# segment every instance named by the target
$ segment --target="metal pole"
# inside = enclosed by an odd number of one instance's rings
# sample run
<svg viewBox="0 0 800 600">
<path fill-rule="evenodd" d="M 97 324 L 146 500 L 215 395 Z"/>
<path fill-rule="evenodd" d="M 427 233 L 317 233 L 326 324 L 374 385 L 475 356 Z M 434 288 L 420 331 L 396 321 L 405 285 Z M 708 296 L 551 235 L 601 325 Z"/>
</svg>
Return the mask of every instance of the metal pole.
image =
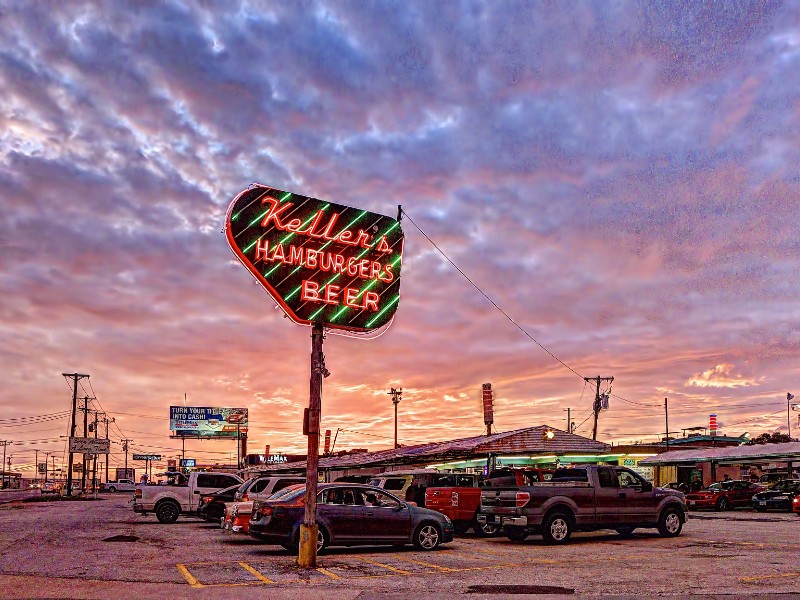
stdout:
<svg viewBox="0 0 800 600">
<path fill-rule="evenodd" d="M 324 358 L 322 353 L 324 332 L 322 324 L 314 324 L 312 328 L 312 341 L 310 391 L 308 418 L 306 426 L 308 439 L 308 452 L 306 474 L 306 488 L 304 521 L 300 528 L 298 564 L 301 568 L 316 568 L 318 528 L 316 522 L 316 502 L 318 478 L 319 444 L 319 429 L 321 406 L 321 394 L 324 365 Z"/>
<path fill-rule="evenodd" d="M 6 457 L 6 448 L 9 443 L 10 442 L 4 441 L 2 442 L 3 448 L 3 458 L 2 462 L 0 466 L 3 470 L 2 483 L 1 488 L 5 490 L 6 484 L 6 469 L 5 465 Z"/>
<path fill-rule="evenodd" d="M 790 415 L 791 405 L 791 400 L 793 396 L 789 393 L 787 393 L 787 421 L 789 441 L 791 441 L 791 419 Z M 791 478 L 791 473 L 789 473 L 789 478 Z"/>
<path fill-rule="evenodd" d="M 84 452 L 82 462 L 81 485 L 81 492 L 85 494 L 86 488 L 86 479 L 87 463 L 86 455 Z M 84 406 L 83 410 L 84 414 L 84 419 L 83 436 L 85 439 L 88 435 L 88 404 L 89 398 L 84 396 Z"/>
<path fill-rule="evenodd" d="M 665 441 L 666 439 L 666 451 L 669 452 L 669 437 L 668 414 L 668 400 L 666 397 L 664 400 L 665 414 L 666 436 Z"/>
<path fill-rule="evenodd" d="M 38 454 L 39 450 L 35 448 L 35 459 L 36 465 L 34 473 L 35 477 L 34 478 L 35 482 L 38 482 Z"/>
</svg>

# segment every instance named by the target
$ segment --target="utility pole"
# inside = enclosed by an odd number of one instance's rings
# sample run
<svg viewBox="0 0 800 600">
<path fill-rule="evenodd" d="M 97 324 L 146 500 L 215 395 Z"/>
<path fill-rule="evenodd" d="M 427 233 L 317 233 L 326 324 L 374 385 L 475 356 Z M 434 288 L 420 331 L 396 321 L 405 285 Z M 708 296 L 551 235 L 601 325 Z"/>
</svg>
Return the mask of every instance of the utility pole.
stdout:
<svg viewBox="0 0 800 600">
<path fill-rule="evenodd" d="M 571 408 L 565 408 L 567 409 L 562 409 L 567 412 L 567 425 L 568 423 L 567 431 L 568 433 L 572 433 L 571 411 Z"/>
<path fill-rule="evenodd" d="M 791 416 L 790 418 L 791 410 L 791 401 L 794 397 L 794 395 L 787 391 L 787 418 L 788 434 L 790 442 L 791 440 Z M 791 478 L 791 473 L 792 472 L 788 473 L 789 478 Z"/>
<path fill-rule="evenodd" d="M 88 407 L 90 398 L 87 396 L 83 398 L 84 406 L 81 410 L 84 412 L 83 436 L 84 438 L 88 437 L 88 415 L 89 409 Z M 86 476 L 88 461 L 84 452 L 83 457 L 81 479 L 81 492 L 85 494 L 86 488 Z"/>
<path fill-rule="evenodd" d="M 127 478 L 128 474 L 128 451 L 129 447 L 128 444 L 134 440 L 128 439 L 124 439 L 122 440 L 123 446 L 123 450 L 125 453 L 125 475 Z"/>
<path fill-rule="evenodd" d="M 35 453 L 35 468 L 34 472 L 35 476 L 35 482 L 38 482 L 38 454 L 39 450 L 38 449 L 34 449 Z"/>
<path fill-rule="evenodd" d="M 3 447 L 3 459 L 1 464 L 0 462 L 0 466 L 3 470 L 2 485 L 0 485 L 0 488 L 5 489 L 6 487 L 6 469 L 5 465 L 6 461 L 6 447 L 14 443 L 10 441 L 0 441 L 0 443 Z"/>
<path fill-rule="evenodd" d="M 71 438 L 75 436 L 77 404 L 77 391 L 79 379 L 88 378 L 91 376 L 85 374 L 71 373 L 61 373 L 65 377 L 69 377 L 73 379 L 73 391 L 72 416 L 70 434 Z M 72 480 L 73 458 L 73 453 L 69 451 L 67 481 L 67 496 L 72 496 Z"/>
<path fill-rule="evenodd" d="M 402 388 L 395 389 L 393 386 L 388 394 L 392 397 L 392 401 L 394 405 L 394 415 L 395 419 L 394 426 L 394 447 L 396 450 L 399 446 L 398 441 L 398 405 L 402 399 Z"/>
<path fill-rule="evenodd" d="M 666 446 L 666 451 L 669 452 L 669 437 L 668 414 L 668 400 L 665 396 L 664 402 L 665 414 L 666 438 L 665 436 Z"/>
<path fill-rule="evenodd" d="M 614 377 L 601 377 L 598 375 L 597 377 L 591 378 L 584 377 L 585 382 L 596 382 L 596 393 L 593 408 L 594 415 L 593 436 L 592 440 L 596 440 L 597 435 L 598 419 L 599 413 L 601 409 L 601 405 L 600 386 L 602 381 L 606 381 L 610 383 L 614 382 Z"/>
<path fill-rule="evenodd" d="M 324 329 L 322 324 L 316 323 L 312 326 L 312 341 L 309 408 L 306 413 L 304 431 L 308 439 L 307 450 L 306 487 L 304 520 L 300 527 L 298 565 L 302 568 L 316 568 L 318 531 L 318 526 L 316 522 L 316 502 L 318 478 L 319 446 L 319 428 L 321 408 L 321 394 L 323 377 L 329 374 L 325 366 L 323 348 Z"/>
<path fill-rule="evenodd" d="M 107 414 L 104 413 L 105 431 L 105 439 L 109 441 L 109 422 L 115 422 L 114 418 L 109 419 Z M 105 480 L 107 484 L 109 477 L 110 449 L 108 454 L 106 455 L 105 466 Z"/>
</svg>

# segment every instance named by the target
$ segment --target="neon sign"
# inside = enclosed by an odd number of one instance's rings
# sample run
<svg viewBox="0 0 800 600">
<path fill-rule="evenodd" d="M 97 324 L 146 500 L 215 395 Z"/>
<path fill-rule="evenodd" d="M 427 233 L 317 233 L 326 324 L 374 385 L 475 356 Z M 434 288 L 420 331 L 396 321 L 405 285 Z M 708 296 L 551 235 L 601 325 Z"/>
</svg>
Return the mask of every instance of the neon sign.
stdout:
<svg viewBox="0 0 800 600">
<path fill-rule="evenodd" d="M 229 245 L 242 263 L 294 322 L 304 325 L 318 323 L 330 328 L 361 332 L 373 331 L 390 324 L 399 303 L 399 288 L 404 236 L 399 222 L 393 218 L 256 184 L 235 197 L 228 209 L 225 228 Z"/>
</svg>

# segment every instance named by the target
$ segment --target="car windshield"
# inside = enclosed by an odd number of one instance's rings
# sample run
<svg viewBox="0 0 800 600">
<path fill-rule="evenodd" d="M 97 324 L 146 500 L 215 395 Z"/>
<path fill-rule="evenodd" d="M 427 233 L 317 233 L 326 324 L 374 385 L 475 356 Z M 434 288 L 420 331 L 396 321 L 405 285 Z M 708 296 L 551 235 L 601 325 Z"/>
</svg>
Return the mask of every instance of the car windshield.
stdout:
<svg viewBox="0 0 800 600">
<path fill-rule="evenodd" d="M 710 485 L 708 489 L 712 491 L 727 491 L 733 489 L 734 485 L 734 481 L 726 481 L 724 482 L 720 482 Z"/>
</svg>

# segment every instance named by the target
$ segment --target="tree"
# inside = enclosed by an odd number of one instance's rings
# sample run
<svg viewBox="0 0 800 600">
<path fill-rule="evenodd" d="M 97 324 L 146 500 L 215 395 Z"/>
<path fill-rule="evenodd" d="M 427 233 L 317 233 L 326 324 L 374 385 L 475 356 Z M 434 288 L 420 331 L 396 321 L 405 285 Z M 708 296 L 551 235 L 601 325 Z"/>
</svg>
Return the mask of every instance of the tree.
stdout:
<svg viewBox="0 0 800 600">
<path fill-rule="evenodd" d="M 747 445 L 752 445 L 793 442 L 797 440 L 790 437 L 789 435 L 775 432 L 776 433 L 764 433 L 754 438 L 747 442 Z"/>
</svg>

